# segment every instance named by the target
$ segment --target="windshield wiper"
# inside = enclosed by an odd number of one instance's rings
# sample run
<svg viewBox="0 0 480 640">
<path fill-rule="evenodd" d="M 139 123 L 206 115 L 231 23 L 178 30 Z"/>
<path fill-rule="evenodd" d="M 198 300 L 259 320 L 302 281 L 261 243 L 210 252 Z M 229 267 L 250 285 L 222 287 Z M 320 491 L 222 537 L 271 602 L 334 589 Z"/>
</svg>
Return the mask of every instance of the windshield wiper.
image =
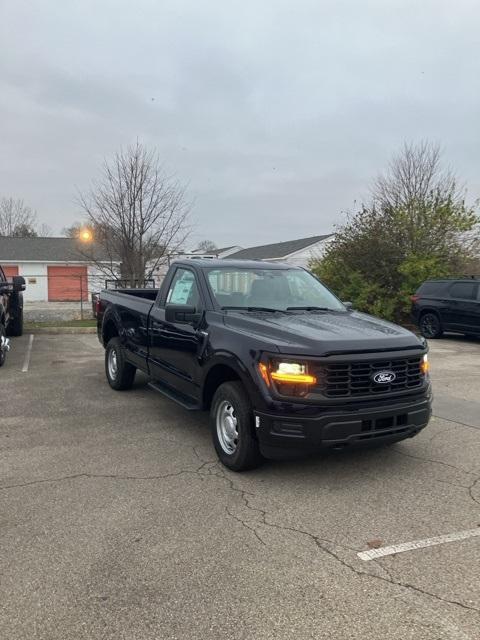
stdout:
<svg viewBox="0 0 480 640">
<path fill-rule="evenodd" d="M 291 306 L 286 308 L 287 311 L 303 310 L 310 311 L 335 311 L 335 309 L 330 308 L 326 307 L 310 306 Z"/>
<path fill-rule="evenodd" d="M 288 311 L 322 311 L 327 312 L 336 310 L 328 307 L 310 306 L 291 306 L 284 309 L 273 308 L 260 306 L 222 306 L 221 309 L 224 310 L 239 310 L 248 311 L 279 312 L 284 313 Z"/>
<path fill-rule="evenodd" d="M 284 310 L 266 307 L 258 306 L 222 306 L 221 309 L 224 310 L 237 310 L 252 311 L 275 312 L 283 312 Z"/>
</svg>

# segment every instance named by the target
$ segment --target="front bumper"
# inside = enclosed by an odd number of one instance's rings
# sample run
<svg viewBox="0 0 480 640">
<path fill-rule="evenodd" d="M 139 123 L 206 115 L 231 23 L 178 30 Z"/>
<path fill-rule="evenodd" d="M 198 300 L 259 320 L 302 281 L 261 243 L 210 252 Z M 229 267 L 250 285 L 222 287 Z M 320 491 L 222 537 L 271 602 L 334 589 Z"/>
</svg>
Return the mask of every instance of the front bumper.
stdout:
<svg viewBox="0 0 480 640">
<path fill-rule="evenodd" d="M 262 453 L 267 457 L 276 457 L 325 449 L 342 449 L 348 447 L 386 443 L 401 440 L 415 435 L 427 425 L 431 416 L 431 392 L 429 391 L 414 398 L 392 399 L 388 405 L 384 402 L 374 407 L 359 404 L 319 410 L 318 415 L 306 417 L 300 413 L 293 415 L 277 414 L 269 412 L 255 411 L 256 432 Z"/>
</svg>

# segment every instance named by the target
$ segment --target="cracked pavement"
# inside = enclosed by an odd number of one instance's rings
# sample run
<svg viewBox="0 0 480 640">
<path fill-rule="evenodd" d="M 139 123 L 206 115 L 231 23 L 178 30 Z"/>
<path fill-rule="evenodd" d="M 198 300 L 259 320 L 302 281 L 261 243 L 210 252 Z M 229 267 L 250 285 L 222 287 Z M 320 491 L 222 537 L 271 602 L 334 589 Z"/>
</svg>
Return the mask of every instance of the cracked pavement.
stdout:
<svg viewBox="0 0 480 640">
<path fill-rule="evenodd" d="M 436 416 L 420 436 L 387 448 L 340 453 L 284 462 L 267 462 L 261 469 L 241 474 L 231 473 L 218 463 L 211 443 L 206 415 L 187 412 L 152 391 L 140 375 L 133 391 L 116 393 L 104 382 L 103 351 L 93 335 L 60 336 L 36 335 L 28 373 L 21 372 L 28 336 L 13 340 L 5 367 L 0 371 L 2 410 L 0 425 L 0 638 L 82 639 L 307 639 L 480 639 L 480 537 L 363 562 L 356 555 L 374 541 L 389 545 L 480 527 L 480 341 L 452 337 L 430 343 Z"/>
</svg>

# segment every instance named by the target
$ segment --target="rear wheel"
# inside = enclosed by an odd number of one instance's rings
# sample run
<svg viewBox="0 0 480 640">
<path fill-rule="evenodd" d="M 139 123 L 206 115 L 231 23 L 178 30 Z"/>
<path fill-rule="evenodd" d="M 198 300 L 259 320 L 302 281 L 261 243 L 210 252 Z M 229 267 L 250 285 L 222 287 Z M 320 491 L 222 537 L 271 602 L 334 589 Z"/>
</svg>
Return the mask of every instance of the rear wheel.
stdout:
<svg viewBox="0 0 480 640">
<path fill-rule="evenodd" d="M 222 463 L 229 468 L 235 471 L 241 471 L 259 466 L 263 459 L 260 453 L 258 442 L 254 437 L 253 428 L 253 412 L 248 396 L 240 382 L 226 382 L 217 389 L 212 402 L 210 421 L 213 441 L 217 453 Z"/>
<path fill-rule="evenodd" d="M 419 323 L 421 332 L 424 337 L 432 339 L 441 337 L 443 330 L 440 319 L 436 313 L 432 312 L 427 312 L 422 315 Z"/>
<path fill-rule="evenodd" d="M 134 380 L 136 371 L 136 367 L 125 360 L 124 350 L 119 338 L 115 337 L 108 342 L 105 353 L 105 369 L 108 382 L 111 387 L 116 390 L 126 390 L 132 387 Z"/>
</svg>

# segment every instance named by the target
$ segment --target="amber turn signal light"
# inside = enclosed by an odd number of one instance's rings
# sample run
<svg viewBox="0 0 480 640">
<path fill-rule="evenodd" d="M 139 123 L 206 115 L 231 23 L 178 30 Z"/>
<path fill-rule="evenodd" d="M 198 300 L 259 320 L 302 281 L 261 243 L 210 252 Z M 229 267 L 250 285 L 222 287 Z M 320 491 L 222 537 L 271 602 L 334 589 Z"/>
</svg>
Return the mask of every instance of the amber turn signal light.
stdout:
<svg viewBox="0 0 480 640">
<path fill-rule="evenodd" d="M 268 370 L 266 365 L 262 363 L 259 363 L 259 371 L 262 378 L 267 385 L 268 386 L 270 386 L 270 380 L 268 374 Z"/>
<path fill-rule="evenodd" d="M 303 373 L 295 374 L 291 374 L 279 372 L 271 372 L 271 378 L 276 381 L 281 383 L 304 384 L 316 384 L 316 378 L 309 374 Z"/>
<path fill-rule="evenodd" d="M 423 375 L 427 375 L 429 373 L 430 369 L 430 363 L 429 363 L 427 354 L 423 355 L 423 359 L 420 364 L 420 369 Z"/>
</svg>

